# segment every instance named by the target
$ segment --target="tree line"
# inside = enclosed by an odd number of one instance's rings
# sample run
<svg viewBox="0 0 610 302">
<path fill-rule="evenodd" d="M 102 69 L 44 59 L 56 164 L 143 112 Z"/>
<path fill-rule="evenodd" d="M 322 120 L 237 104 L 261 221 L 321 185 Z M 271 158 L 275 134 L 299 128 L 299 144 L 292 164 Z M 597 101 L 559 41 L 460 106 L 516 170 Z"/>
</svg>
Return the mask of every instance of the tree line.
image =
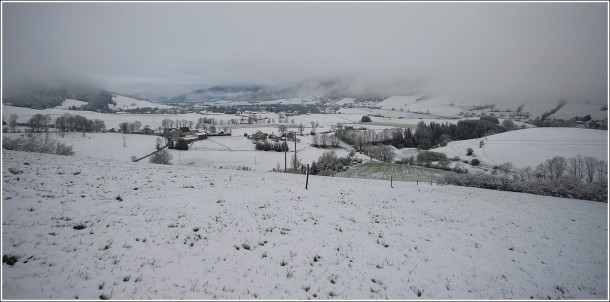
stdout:
<svg viewBox="0 0 610 302">
<path fill-rule="evenodd" d="M 418 123 L 414 134 L 409 127 L 405 129 L 399 128 L 384 129 L 378 132 L 371 130 L 346 130 L 341 127 L 336 131 L 336 135 L 342 140 L 347 143 L 354 146 L 357 150 L 362 151 L 366 145 L 375 145 L 380 144 L 391 145 L 397 148 L 417 148 L 423 150 L 427 150 L 439 146 L 445 146 L 449 141 L 458 140 L 464 140 L 478 138 L 493 134 L 501 133 L 510 129 L 498 123 L 497 118 L 493 119 L 483 117 L 478 120 L 460 120 L 456 124 L 431 122 L 427 124 L 422 121 Z"/>
<path fill-rule="evenodd" d="M 597 159 L 593 157 L 583 157 L 579 155 L 568 159 L 558 156 L 548 159 L 534 168 L 528 167 L 515 169 L 512 164 L 508 163 L 495 167 L 492 174 L 481 173 L 471 174 L 447 174 L 443 177 L 442 182 L 448 184 L 508 191 L 530 193 L 534 194 L 608 202 L 607 180 L 608 168 L 606 161 Z"/>
<path fill-rule="evenodd" d="M 57 118 L 55 122 L 55 127 L 58 131 L 65 132 L 73 131 L 82 132 L 104 132 L 106 128 L 104 121 L 97 119 L 91 120 L 79 115 L 64 114 L 64 115 Z"/>
<path fill-rule="evenodd" d="M 17 123 L 18 117 L 16 114 L 10 114 L 8 124 L 12 132 L 16 132 L 16 126 L 20 125 L 24 126 L 28 126 L 31 128 L 31 132 L 49 132 L 49 128 L 55 128 L 56 131 L 65 132 L 103 132 L 106 128 L 104 120 L 95 119 L 91 120 L 79 115 L 72 115 L 67 113 L 56 118 L 53 124 L 51 115 L 47 114 L 35 114 L 25 123 Z"/>
<path fill-rule="evenodd" d="M 260 141 L 256 142 L 255 146 L 255 150 L 268 151 L 275 150 L 273 151 L 281 152 L 285 152 L 289 151 L 289 147 L 287 143 L 285 141 L 280 143 L 281 142 L 270 142 L 267 140 L 262 140 L 264 141 Z"/>
<path fill-rule="evenodd" d="M 10 103 L 14 106 L 36 109 L 40 109 L 53 108 L 62 104 L 67 99 L 74 99 L 88 103 L 80 108 L 84 110 L 102 112 L 110 112 L 109 104 L 116 104 L 112 98 L 112 94 L 105 90 L 75 85 L 63 85 L 62 87 L 39 89 L 30 89 L 4 96 L 3 103 Z"/>
</svg>

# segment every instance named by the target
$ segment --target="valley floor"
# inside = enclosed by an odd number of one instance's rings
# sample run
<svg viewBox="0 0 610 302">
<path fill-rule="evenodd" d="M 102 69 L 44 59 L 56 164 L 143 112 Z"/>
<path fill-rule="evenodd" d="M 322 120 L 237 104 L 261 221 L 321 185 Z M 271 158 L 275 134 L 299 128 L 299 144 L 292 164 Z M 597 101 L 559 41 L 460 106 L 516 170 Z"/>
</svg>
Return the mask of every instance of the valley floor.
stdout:
<svg viewBox="0 0 610 302">
<path fill-rule="evenodd" d="M 608 299 L 608 203 L 603 203 L 470 188 L 395 181 L 392 190 L 388 181 L 310 176 L 309 190 L 305 190 L 305 176 L 184 166 L 160 166 L 147 163 L 48 155 L 3 150 L 2 255 L 19 259 L 13 265 L 2 264 L 2 299 L 422 299 Z"/>
</svg>

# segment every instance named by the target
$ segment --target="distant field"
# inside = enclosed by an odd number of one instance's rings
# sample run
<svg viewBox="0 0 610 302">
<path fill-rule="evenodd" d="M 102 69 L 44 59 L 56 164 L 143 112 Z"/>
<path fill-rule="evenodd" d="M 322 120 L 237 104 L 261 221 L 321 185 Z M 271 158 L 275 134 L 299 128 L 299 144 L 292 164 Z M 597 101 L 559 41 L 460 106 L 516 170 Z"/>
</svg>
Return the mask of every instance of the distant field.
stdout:
<svg viewBox="0 0 610 302">
<path fill-rule="evenodd" d="M 337 177 L 358 178 L 379 179 L 390 180 L 391 175 L 394 180 L 407 181 L 435 181 L 441 177 L 444 173 L 450 173 L 445 171 L 436 169 L 431 169 L 417 166 L 381 163 L 362 163 L 351 168 L 350 170 L 336 174 Z"/>
<path fill-rule="evenodd" d="M 366 122 L 368 123 L 364 123 L 354 124 L 355 127 L 366 127 L 366 125 L 384 126 L 388 127 L 407 128 L 416 129 L 418 125 L 414 124 L 407 123 L 393 122 Z"/>
</svg>

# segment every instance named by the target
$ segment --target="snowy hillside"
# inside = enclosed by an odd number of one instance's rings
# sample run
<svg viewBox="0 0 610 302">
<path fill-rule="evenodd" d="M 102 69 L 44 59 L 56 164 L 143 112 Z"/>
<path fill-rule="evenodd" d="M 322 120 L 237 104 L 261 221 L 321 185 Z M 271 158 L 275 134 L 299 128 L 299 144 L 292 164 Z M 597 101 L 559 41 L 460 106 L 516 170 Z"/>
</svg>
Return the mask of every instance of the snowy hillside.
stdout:
<svg viewBox="0 0 610 302">
<path fill-rule="evenodd" d="M 453 101 L 442 97 L 428 97 L 420 95 L 416 95 L 414 96 L 393 96 L 384 100 L 377 105 L 384 109 L 391 109 L 414 112 L 419 112 L 428 113 L 440 116 L 449 117 L 458 116 L 459 113 L 465 111 L 465 110 Z"/>
<path fill-rule="evenodd" d="M 606 110 L 602 111 L 603 104 L 583 103 L 569 102 L 555 113 L 549 116 L 549 118 L 563 119 L 566 120 L 570 119 L 576 116 L 582 117 L 587 115 L 591 115 L 592 119 L 597 120 L 603 120 L 608 118 L 608 111 Z"/>
<path fill-rule="evenodd" d="M 165 105 L 148 101 L 140 100 L 120 95 L 113 95 L 113 99 L 116 103 L 116 105 L 110 105 L 110 109 L 120 111 L 118 110 L 133 109 L 149 107 L 152 108 L 165 109 L 172 108 L 172 106 Z"/>
<path fill-rule="evenodd" d="M 8 263 L 3 264 L 2 295 L 6 299 L 428 299 L 608 299 L 608 205 L 603 203 L 449 186 L 417 185 L 411 182 L 394 182 L 394 189 L 385 181 L 310 176 L 308 190 L 304 189 L 305 176 L 158 165 L 8 151 L 3 151 L 2 246 Z"/>
<path fill-rule="evenodd" d="M 561 156 L 567 159 L 579 155 L 583 157 L 590 156 L 603 160 L 608 160 L 608 131 L 602 130 L 571 128 L 529 128 L 488 136 L 484 138 L 450 142 L 447 146 L 435 149 L 432 151 L 442 152 L 451 158 L 458 155 L 461 159 L 474 158 L 465 156 L 468 148 L 472 148 L 476 157 L 482 162 L 492 165 L 497 165 L 508 162 L 518 167 L 530 166 L 534 167 L 540 163 L 555 156 Z M 484 141 L 484 146 L 480 147 L 480 141 Z"/>
<path fill-rule="evenodd" d="M 89 103 L 72 99 L 66 99 L 60 106 L 56 106 L 55 109 L 59 109 L 68 110 L 69 108 L 74 106 L 78 108 L 87 104 Z"/>
</svg>

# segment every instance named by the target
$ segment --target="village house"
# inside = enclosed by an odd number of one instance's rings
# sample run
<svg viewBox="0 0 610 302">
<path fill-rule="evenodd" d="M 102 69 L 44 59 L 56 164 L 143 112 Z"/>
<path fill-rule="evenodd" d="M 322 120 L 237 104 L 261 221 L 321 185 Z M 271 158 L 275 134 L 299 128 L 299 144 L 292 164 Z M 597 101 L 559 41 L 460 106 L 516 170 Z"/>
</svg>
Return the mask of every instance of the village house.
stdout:
<svg viewBox="0 0 610 302">
<path fill-rule="evenodd" d="M 179 129 L 185 137 L 186 136 L 193 134 L 193 130 L 192 132 L 189 127 L 180 127 Z"/>
<path fill-rule="evenodd" d="M 169 129 L 164 129 L 163 135 L 167 137 L 175 138 L 182 137 L 184 136 L 181 130 L 176 128 L 167 128 Z"/>
<path fill-rule="evenodd" d="M 140 131 L 141 135 L 142 134 L 150 135 L 155 133 L 155 131 L 154 130 L 147 127 L 148 128 L 145 128 L 141 130 Z"/>
</svg>

